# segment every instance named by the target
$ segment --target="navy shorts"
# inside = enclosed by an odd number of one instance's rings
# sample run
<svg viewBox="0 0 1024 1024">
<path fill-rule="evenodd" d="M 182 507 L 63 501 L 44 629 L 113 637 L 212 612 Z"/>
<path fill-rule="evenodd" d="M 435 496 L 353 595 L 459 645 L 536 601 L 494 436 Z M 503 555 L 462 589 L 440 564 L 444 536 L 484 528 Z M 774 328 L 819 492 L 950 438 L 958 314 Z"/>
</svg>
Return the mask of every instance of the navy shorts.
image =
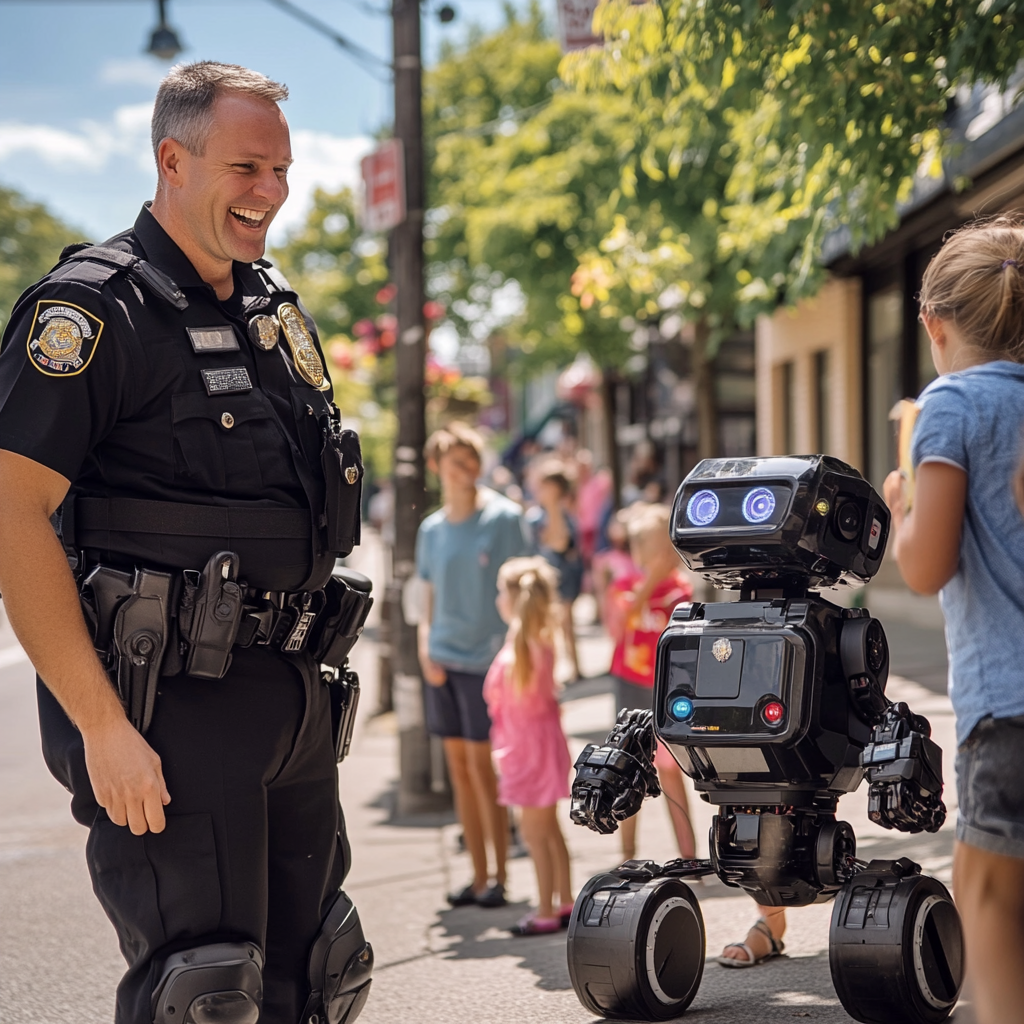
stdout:
<svg viewBox="0 0 1024 1024">
<path fill-rule="evenodd" d="M 957 752 L 956 767 L 959 813 L 956 830 L 957 840 L 999 855 L 1024 859 L 1024 774 L 1020 770 L 1021 751 L 1024 746 L 1024 715 L 998 719 L 987 717 L 977 724 Z"/>
<path fill-rule="evenodd" d="M 445 667 L 447 677 L 444 684 L 437 686 L 424 682 L 424 706 L 427 731 L 432 735 L 447 738 L 460 738 L 477 742 L 489 740 L 491 723 L 483 695 L 484 674 L 469 673 Z"/>
</svg>

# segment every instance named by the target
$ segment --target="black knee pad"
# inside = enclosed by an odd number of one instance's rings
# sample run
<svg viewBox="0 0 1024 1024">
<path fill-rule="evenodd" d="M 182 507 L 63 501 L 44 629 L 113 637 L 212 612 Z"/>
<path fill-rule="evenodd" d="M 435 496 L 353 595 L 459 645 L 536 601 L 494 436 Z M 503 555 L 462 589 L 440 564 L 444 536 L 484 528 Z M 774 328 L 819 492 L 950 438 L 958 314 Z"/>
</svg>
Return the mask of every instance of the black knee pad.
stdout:
<svg viewBox="0 0 1024 1024">
<path fill-rule="evenodd" d="M 346 894 L 340 891 L 325 918 L 320 932 L 311 949 L 308 972 L 311 993 L 300 1024 L 352 1024 L 361 1012 L 369 992 L 373 962 L 372 948 L 365 939 L 357 911 Z"/>
<path fill-rule="evenodd" d="M 219 943 L 184 950 L 168 957 L 162 975 L 155 988 L 152 1003 L 154 1024 L 256 1024 L 261 1011 L 263 994 L 262 979 L 263 956 L 258 947 L 250 943 Z"/>
</svg>

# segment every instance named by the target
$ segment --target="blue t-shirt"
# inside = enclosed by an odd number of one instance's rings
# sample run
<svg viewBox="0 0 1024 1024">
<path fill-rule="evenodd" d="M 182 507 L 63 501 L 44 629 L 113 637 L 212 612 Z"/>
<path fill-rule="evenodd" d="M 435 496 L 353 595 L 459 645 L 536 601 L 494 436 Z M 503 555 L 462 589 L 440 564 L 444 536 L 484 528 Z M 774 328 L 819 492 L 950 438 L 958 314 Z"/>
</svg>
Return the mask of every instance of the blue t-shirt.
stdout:
<svg viewBox="0 0 1024 1024">
<path fill-rule="evenodd" d="M 529 543 L 522 511 L 518 505 L 495 492 L 483 491 L 484 505 L 465 521 L 450 523 L 441 509 L 428 516 L 419 527 L 416 549 L 417 574 L 433 586 L 433 610 L 429 639 L 429 653 L 432 660 L 444 666 L 461 671 L 484 674 L 503 644 L 507 629 L 496 608 L 498 569 L 507 559 L 528 553 Z"/>
<path fill-rule="evenodd" d="M 962 744 L 984 716 L 1006 717 L 1024 714 L 1024 521 L 1012 495 L 1012 479 L 1020 458 L 1024 415 L 1024 365 L 998 360 L 941 377 L 925 388 L 918 400 L 921 409 L 912 438 L 912 461 L 915 468 L 925 462 L 941 462 L 961 468 L 967 473 L 968 485 L 959 563 L 956 573 L 940 592 L 949 656 L 949 691 L 956 717 L 957 741 Z"/>
</svg>

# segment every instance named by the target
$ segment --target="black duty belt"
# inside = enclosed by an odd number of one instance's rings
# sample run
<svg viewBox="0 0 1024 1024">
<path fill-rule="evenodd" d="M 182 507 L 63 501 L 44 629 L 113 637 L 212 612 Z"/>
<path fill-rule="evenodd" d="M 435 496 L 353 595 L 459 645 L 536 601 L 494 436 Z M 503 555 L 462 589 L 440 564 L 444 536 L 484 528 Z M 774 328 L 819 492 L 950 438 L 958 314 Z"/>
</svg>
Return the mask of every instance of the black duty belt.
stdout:
<svg viewBox="0 0 1024 1024">
<path fill-rule="evenodd" d="M 299 653 L 305 648 L 311 628 L 325 605 L 325 591 L 293 592 L 260 591 L 253 588 L 246 588 L 243 612 L 235 644 L 242 647 L 264 645 L 290 653 Z"/>
<path fill-rule="evenodd" d="M 253 507 L 200 505 L 144 499 L 79 497 L 74 507 L 74 525 L 79 545 L 84 547 L 93 545 L 81 542 L 84 533 L 130 533 L 234 539 L 308 539 L 310 534 L 310 513 L 302 509 L 276 509 Z"/>
</svg>

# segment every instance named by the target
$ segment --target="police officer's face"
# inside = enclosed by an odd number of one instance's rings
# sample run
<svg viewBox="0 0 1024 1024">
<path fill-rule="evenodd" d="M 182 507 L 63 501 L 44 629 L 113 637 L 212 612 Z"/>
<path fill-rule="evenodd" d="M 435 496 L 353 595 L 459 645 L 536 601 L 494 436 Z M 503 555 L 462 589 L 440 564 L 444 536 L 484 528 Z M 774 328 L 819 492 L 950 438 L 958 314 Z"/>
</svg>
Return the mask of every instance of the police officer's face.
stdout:
<svg viewBox="0 0 1024 1024">
<path fill-rule="evenodd" d="M 251 262 L 263 256 L 267 229 L 288 195 L 287 170 L 292 161 L 288 125 L 276 104 L 239 93 L 226 92 L 214 102 L 212 125 L 203 155 L 184 154 L 181 207 L 194 242 L 212 259 Z"/>
</svg>

